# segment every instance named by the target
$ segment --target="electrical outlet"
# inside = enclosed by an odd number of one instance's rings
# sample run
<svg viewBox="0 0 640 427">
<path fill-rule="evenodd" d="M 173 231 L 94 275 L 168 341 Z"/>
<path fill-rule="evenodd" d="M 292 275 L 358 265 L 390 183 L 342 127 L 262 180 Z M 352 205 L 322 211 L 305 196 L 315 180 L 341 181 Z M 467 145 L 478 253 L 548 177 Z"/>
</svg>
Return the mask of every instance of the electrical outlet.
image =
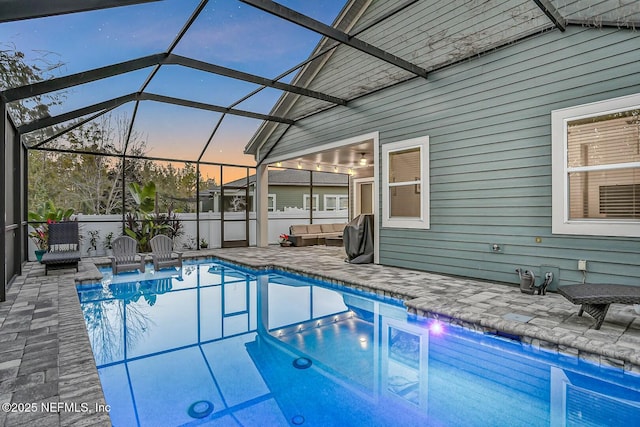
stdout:
<svg viewBox="0 0 640 427">
<path fill-rule="evenodd" d="M 586 271 L 587 269 L 587 261 L 585 260 L 579 260 L 578 263 L 578 270 L 581 271 Z"/>
</svg>

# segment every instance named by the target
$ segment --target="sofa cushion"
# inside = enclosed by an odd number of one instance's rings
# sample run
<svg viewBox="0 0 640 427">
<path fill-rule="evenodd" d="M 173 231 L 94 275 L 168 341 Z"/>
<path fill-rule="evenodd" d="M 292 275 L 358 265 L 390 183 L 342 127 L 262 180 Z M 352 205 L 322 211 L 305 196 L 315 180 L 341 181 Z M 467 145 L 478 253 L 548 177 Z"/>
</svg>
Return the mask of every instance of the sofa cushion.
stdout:
<svg viewBox="0 0 640 427">
<path fill-rule="evenodd" d="M 307 225 L 291 225 L 290 228 L 290 234 L 293 235 L 297 235 L 308 234 L 307 227 Z"/>
<path fill-rule="evenodd" d="M 334 224 L 320 224 L 322 232 L 323 233 L 330 233 L 334 231 Z"/>
<path fill-rule="evenodd" d="M 320 224 L 309 224 L 311 225 L 307 225 L 307 234 L 318 234 L 322 233 L 322 229 Z"/>
<path fill-rule="evenodd" d="M 323 232 L 322 237 L 327 238 L 333 238 L 342 237 L 344 233 L 340 232 L 333 232 L 331 233 L 324 233 Z"/>
<path fill-rule="evenodd" d="M 335 232 L 339 232 L 341 233 L 343 232 L 345 227 L 346 227 L 346 224 L 340 223 L 336 224 L 332 224 L 334 233 Z"/>
</svg>

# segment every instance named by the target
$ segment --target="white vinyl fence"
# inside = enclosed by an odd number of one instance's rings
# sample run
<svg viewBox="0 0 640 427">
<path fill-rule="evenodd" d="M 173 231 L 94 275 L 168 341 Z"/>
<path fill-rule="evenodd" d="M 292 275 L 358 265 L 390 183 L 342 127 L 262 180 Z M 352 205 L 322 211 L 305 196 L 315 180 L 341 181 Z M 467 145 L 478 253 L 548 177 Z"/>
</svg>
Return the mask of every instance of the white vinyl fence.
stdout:
<svg viewBox="0 0 640 427">
<path fill-rule="evenodd" d="M 113 238 L 122 234 L 121 215 L 86 215 L 80 214 L 77 216 L 80 224 L 81 246 L 82 256 L 101 256 L 106 254 L 105 239 L 109 233 L 113 233 Z M 221 248 L 221 228 L 220 213 L 204 212 L 200 215 L 200 235 L 197 237 L 196 218 L 196 213 L 178 213 L 178 218 L 182 224 L 183 233 L 176 240 L 175 245 L 176 249 L 196 248 L 196 239 L 205 239 L 210 248 Z M 309 212 L 301 209 L 293 209 L 282 212 L 269 212 L 268 237 L 269 244 L 277 244 L 280 234 L 288 234 L 290 226 L 296 224 L 310 224 Z M 244 219 L 245 213 L 225 212 L 225 240 L 243 240 L 245 236 L 245 221 L 240 222 L 230 221 L 236 219 Z M 317 224 L 328 223 L 345 223 L 349 220 L 347 211 L 315 211 L 313 222 Z M 252 246 L 256 244 L 256 226 L 255 213 L 251 212 L 249 224 L 249 241 Z M 97 251 L 89 253 L 89 231 L 98 230 Z M 35 260 L 34 250 L 35 246 L 30 239 L 29 244 L 29 260 Z"/>
</svg>

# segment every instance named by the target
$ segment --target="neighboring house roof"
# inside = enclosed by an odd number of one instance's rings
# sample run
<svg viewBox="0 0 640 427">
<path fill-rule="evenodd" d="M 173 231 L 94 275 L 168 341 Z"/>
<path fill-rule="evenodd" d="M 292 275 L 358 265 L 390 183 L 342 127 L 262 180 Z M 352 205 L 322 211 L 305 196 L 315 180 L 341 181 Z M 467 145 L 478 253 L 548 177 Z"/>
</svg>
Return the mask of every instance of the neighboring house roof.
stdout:
<svg viewBox="0 0 640 427">
<path fill-rule="evenodd" d="M 310 172 L 305 170 L 287 169 L 281 170 L 268 170 L 268 176 L 269 186 L 308 186 Z M 344 174 L 313 171 L 313 185 L 317 186 L 348 187 L 348 180 Z M 226 183 L 225 186 L 242 186 L 246 184 L 246 178 L 242 178 L 237 180 Z M 256 179 L 256 175 L 249 175 L 249 183 L 254 183 Z M 209 187 L 209 191 L 215 191 L 220 189 L 220 186 Z"/>
</svg>

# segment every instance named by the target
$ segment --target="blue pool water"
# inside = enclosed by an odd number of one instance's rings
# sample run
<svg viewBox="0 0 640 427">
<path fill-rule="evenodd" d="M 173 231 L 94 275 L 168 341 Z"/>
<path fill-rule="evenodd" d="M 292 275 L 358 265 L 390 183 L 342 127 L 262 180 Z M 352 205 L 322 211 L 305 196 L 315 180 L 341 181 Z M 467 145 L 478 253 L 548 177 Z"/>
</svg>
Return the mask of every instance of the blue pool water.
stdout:
<svg viewBox="0 0 640 427">
<path fill-rule="evenodd" d="M 408 315 L 400 302 L 278 272 L 259 274 L 211 261 L 187 264 L 180 270 L 112 275 L 107 271 L 101 284 L 77 287 L 103 389 L 114 426 L 178 426 L 187 425 L 244 426 L 627 426 L 640 418 L 640 376 L 535 349 L 512 340 L 471 331 Z"/>
</svg>

